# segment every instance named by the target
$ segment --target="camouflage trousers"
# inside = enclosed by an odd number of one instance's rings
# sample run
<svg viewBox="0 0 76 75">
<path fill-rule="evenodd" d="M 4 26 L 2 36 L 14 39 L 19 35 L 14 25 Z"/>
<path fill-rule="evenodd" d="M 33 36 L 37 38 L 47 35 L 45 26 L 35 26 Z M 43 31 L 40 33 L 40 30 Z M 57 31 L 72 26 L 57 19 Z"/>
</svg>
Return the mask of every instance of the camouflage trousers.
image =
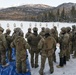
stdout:
<svg viewBox="0 0 76 75">
<path fill-rule="evenodd" d="M 48 57 L 47 56 L 43 56 L 42 54 L 41 59 L 41 67 L 39 73 L 42 74 L 45 66 L 46 58 L 48 58 L 49 65 L 50 69 L 50 72 L 53 72 L 54 71 L 53 64 L 53 56 L 52 55 Z"/>
<path fill-rule="evenodd" d="M 76 59 L 76 45 L 75 47 L 76 43 L 73 48 L 74 52 L 74 56 Z"/>
<path fill-rule="evenodd" d="M 64 49 L 60 50 L 60 55 L 59 53 L 60 58 L 64 58 L 62 57 L 66 56 L 66 50 L 62 50 Z"/>
<path fill-rule="evenodd" d="M 12 59 L 12 50 L 13 49 L 9 48 L 7 50 L 7 56 L 10 62 Z"/>
<path fill-rule="evenodd" d="M 66 49 L 66 60 L 68 61 L 70 58 L 70 52 L 69 45 Z"/>
<path fill-rule="evenodd" d="M 6 63 L 6 50 L 0 50 L 0 63 L 3 65 L 7 64 Z"/>
<path fill-rule="evenodd" d="M 72 42 L 70 42 L 69 45 L 70 54 L 73 54 L 73 51 Z"/>
<path fill-rule="evenodd" d="M 55 55 L 56 47 L 53 54 L 53 61 L 56 62 L 56 53 Z"/>
<path fill-rule="evenodd" d="M 25 73 L 26 71 L 26 56 L 24 57 L 20 57 L 23 55 L 18 55 L 20 56 L 16 56 L 16 68 L 18 73 Z"/>
<path fill-rule="evenodd" d="M 38 67 L 38 59 L 39 53 L 32 50 L 31 53 L 31 63 L 32 69 L 34 67 Z"/>
</svg>

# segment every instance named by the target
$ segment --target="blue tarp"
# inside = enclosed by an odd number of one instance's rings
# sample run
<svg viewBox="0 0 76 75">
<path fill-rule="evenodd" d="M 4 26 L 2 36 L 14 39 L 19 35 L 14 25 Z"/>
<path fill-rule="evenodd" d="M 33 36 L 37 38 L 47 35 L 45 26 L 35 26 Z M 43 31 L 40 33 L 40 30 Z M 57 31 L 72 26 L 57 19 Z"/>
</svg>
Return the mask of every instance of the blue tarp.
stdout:
<svg viewBox="0 0 76 75">
<path fill-rule="evenodd" d="M 0 64 L 0 75 L 31 75 L 30 68 L 30 66 L 28 58 L 27 58 L 26 62 L 27 68 L 28 69 L 30 70 L 24 74 L 17 73 L 16 70 L 16 61 L 10 62 L 9 61 L 7 57 L 7 60 L 5 61 L 7 61 L 9 65 L 8 66 L 3 68 Z M 16 60 L 15 53 L 15 49 L 13 47 L 12 52 L 12 57 L 15 61 Z"/>
</svg>

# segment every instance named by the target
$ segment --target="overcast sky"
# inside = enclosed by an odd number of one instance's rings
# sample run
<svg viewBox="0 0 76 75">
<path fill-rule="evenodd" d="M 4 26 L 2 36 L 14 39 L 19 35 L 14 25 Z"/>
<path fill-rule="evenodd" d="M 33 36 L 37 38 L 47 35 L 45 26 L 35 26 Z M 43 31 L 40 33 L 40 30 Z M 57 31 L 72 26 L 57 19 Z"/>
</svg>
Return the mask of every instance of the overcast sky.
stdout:
<svg viewBox="0 0 76 75">
<path fill-rule="evenodd" d="M 44 4 L 52 6 L 57 6 L 63 3 L 66 3 L 71 2 L 76 3 L 76 0 L 0 0 L 0 8 L 8 7 L 13 6 L 17 6 L 15 5 L 19 6 L 17 5 L 30 4 Z"/>
</svg>

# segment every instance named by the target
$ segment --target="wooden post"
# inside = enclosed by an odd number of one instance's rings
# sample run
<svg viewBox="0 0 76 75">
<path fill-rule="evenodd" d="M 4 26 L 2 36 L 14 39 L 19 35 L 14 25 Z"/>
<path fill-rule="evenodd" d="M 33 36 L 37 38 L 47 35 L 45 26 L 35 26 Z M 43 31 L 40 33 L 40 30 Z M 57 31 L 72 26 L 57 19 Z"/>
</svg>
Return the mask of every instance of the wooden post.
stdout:
<svg viewBox="0 0 76 75">
<path fill-rule="evenodd" d="M 35 23 L 35 27 L 37 27 L 37 23 Z"/>
<path fill-rule="evenodd" d="M 53 22 L 53 28 L 55 26 Z"/>
<path fill-rule="evenodd" d="M 46 22 L 46 27 L 47 29 L 48 25 Z"/>
<path fill-rule="evenodd" d="M 13 24 L 14 28 L 16 28 L 16 24 L 15 23 Z"/>
<path fill-rule="evenodd" d="M 29 25 L 29 28 L 32 28 L 31 22 Z"/>
<path fill-rule="evenodd" d="M 7 27 L 9 30 L 9 23 L 7 23 Z"/>
<path fill-rule="evenodd" d="M 57 25 L 58 29 L 59 27 L 59 22 Z"/>
<path fill-rule="evenodd" d="M 40 22 L 40 29 L 42 25 Z"/>
<path fill-rule="evenodd" d="M 0 22 L 0 26 L 1 28 L 1 24 Z"/>
<path fill-rule="evenodd" d="M 20 24 L 21 28 L 23 28 L 23 23 Z"/>
</svg>

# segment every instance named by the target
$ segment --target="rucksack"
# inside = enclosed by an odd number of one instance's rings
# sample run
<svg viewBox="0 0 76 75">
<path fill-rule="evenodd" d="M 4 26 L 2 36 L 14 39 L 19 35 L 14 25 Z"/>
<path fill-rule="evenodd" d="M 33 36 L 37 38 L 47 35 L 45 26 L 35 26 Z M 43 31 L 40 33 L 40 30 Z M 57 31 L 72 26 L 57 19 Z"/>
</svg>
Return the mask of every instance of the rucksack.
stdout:
<svg viewBox="0 0 76 75">
<path fill-rule="evenodd" d="M 51 37 L 48 38 L 46 38 L 45 41 L 45 46 L 46 50 L 48 50 L 52 49 L 53 45 L 52 42 L 53 44 L 52 39 Z"/>
</svg>

